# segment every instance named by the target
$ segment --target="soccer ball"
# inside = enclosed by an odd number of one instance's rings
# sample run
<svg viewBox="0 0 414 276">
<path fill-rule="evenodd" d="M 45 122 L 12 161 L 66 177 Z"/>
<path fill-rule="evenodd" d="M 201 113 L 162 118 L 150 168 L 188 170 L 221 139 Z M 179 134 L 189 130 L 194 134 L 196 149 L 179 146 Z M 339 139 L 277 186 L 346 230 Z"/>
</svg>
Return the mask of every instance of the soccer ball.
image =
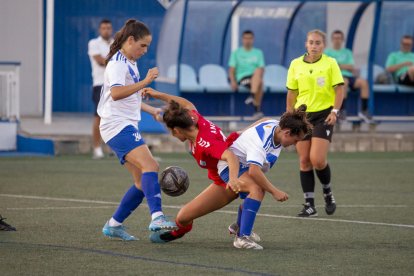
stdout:
<svg viewBox="0 0 414 276">
<path fill-rule="evenodd" d="M 174 197 L 179 196 L 185 193 L 189 186 L 189 179 L 188 175 L 185 170 L 180 167 L 176 166 L 170 166 L 163 171 L 160 176 L 160 182 L 159 180 L 161 190 L 166 194 Z"/>
</svg>

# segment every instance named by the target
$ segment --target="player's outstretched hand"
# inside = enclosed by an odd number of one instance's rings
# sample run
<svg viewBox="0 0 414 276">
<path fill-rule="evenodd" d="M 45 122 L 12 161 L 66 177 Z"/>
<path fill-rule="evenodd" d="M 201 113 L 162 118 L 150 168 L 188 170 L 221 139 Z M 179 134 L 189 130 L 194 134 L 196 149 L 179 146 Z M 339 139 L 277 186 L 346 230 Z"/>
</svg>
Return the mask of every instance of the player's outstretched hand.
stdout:
<svg viewBox="0 0 414 276">
<path fill-rule="evenodd" d="M 163 122 L 163 110 L 160 108 L 155 108 L 155 110 L 154 114 L 152 114 L 154 119 L 159 122 Z"/>
<path fill-rule="evenodd" d="M 288 200 L 289 197 L 288 194 L 280 190 L 276 190 L 272 195 L 277 201 L 283 202 L 287 200 Z"/>
<path fill-rule="evenodd" d="M 156 79 L 158 77 L 159 73 L 158 69 L 159 68 L 155 67 L 148 70 L 148 71 L 145 79 L 150 83 Z"/>
<path fill-rule="evenodd" d="M 153 98 L 154 98 L 154 94 L 155 94 L 158 92 L 152 88 L 146 87 L 147 88 L 143 88 L 141 91 L 142 98 L 146 99 Z"/>
</svg>

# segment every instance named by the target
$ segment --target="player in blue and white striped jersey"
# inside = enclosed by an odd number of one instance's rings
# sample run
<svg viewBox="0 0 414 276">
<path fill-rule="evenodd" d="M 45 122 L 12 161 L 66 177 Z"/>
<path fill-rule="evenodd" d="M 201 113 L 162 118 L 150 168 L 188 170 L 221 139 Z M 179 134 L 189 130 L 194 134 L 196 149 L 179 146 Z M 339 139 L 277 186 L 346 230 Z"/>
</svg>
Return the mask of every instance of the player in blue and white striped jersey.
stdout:
<svg viewBox="0 0 414 276">
<path fill-rule="evenodd" d="M 288 200 L 288 195 L 284 192 L 278 189 L 266 178 L 265 173 L 274 166 L 278 159 L 283 147 L 293 145 L 302 140 L 311 130 L 311 126 L 307 120 L 304 110 L 305 106 L 298 110 L 284 113 L 279 121 L 268 119 L 263 119 L 254 124 L 242 132 L 239 138 L 233 143 L 229 149 L 239 158 L 240 166 L 239 172 L 241 185 L 237 188 L 241 192 L 240 197 L 245 199 L 241 206 L 240 204 L 237 222 L 229 226 L 230 233 L 237 234 L 234 243 L 235 248 L 260 249 L 264 248 L 256 243 L 261 240 L 257 235 L 251 236 L 256 215 L 266 192 L 270 193 L 276 200 L 282 202 Z M 218 170 L 223 181 L 227 181 L 228 177 L 228 167 L 226 161 L 219 161 L 218 166 Z"/>
<path fill-rule="evenodd" d="M 103 234 L 110 237 L 120 238 L 124 240 L 136 240 L 136 238 L 125 231 L 123 224 L 124 220 L 138 207 L 145 196 L 152 219 L 148 230 L 155 231 L 177 228 L 175 223 L 167 219 L 162 210 L 162 204 L 160 187 L 158 181 L 158 174 L 159 166 L 151 154 L 139 131 L 138 124 L 141 118 L 141 110 L 149 113 L 156 117 L 160 115 L 161 109 L 152 107 L 142 102 L 141 90 L 150 84 L 158 75 L 157 67 L 150 69 L 145 78 L 141 80 L 137 67 L 136 60 L 146 53 L 152 40 L 151 32 L 144 23 L 131 19 L 125 23 L 121 30 L 117 32 L 106 61 L 107 65 L 104 74 L 104 85 L 102 90 L 98 108 L 98 113 L 101 118 L 100 131 L 103 139 L 117 155 L 121 164 L 133 175 L 134 183 L 126 192 L 118 208 L 112 216 L 103 227 Z"/>
</svg>

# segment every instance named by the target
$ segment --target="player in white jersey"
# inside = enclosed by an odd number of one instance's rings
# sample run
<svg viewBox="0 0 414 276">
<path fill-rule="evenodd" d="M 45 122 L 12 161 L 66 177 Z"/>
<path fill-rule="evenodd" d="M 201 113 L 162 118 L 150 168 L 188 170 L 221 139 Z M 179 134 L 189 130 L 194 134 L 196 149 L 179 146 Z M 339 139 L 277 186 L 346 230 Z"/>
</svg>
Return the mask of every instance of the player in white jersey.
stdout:
<svg viewBox="0 0 414 276">
<path fill-rule="evenodd" d="M 237 234 L 233 245 L 237 248 L 258 249 L 263 249 L 263 247 L 257 243 L 257 237 L 252 237 L 252 231 L 256 215 L 266 192 L 270 193 L 275 199 L 282 202 L 288 200 L 288 195 L 275 187 L 266 177 L 265 173 L 274 166 L 279 157 L 282 148 L 293 145 L 302 140 L 311 130 L 311 126 L 307 120 L 303 108 L 283 114 L 280 121 L 268 119 L 263 119 L 246 129 L 234 143 L 228 148 L 239 158 L 240 166 L 239 172 L 241 185 L 238 189 L 242 192 L 239 197 L 245 198 L 243 203 L 239 207 L 237 222 L 229 226 L 229 231 L 233 234 Z M 227 163 L 223 161 L 219 161 L 218 166 L 219 173 L 223 181 L 227 181 L 229 176 Z M 254 182 L 259 188 L 254 185 L 245 185 Z"/>
<path fill-rule="evenodd" d="M 140 90 L 149 85 L 158 75 L 157 67 L 150 69 L 145 78 L 141 81 L 135 61 L 145 54 L 152 40 L 151 32 L 146 25 L 131 18 L 117 33 L 106 60 L 107 65 L 104 76 L 104 84 L 98 108 L 98 113 L 101 118 L 100 131 L 103 139 L 117 155 L 121 164 L 125 166 L 133 176 L 134 183 L 125 194 L 117 210 L 105 225 L 102 231 L 106 236 L 120 238 L 124 240 L 136 240 L 136 238 L 127 233 L 122 223 L 139 205 L 145 196 L 152 218 L 149 228 L 152 232 L 164 229 L 175 229 L 176 225 L 165 217 L 162 211 L 160 187 L 158 181 L 158 164 L 154 159 L 139 132 L 138 123 L 141 118 L 140 114 L 141 110 L 151 114 L 156 118 L 160 115 L 161 110 L 142 103 L 142 98 Z"/>
</svg>

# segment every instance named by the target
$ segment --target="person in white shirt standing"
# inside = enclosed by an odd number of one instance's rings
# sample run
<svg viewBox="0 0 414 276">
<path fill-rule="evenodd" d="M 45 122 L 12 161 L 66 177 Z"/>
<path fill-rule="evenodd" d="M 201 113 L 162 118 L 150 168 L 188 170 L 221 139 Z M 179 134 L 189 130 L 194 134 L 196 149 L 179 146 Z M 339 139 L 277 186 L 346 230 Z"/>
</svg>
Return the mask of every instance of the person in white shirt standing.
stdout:
<svg viewBox="0 0 414 276">
<path fill-rule="evenodd" d="M 136 61 L 147 52 L 152 40 L 152 36 L 148 27 L 143 23 L 130 18 L 116 35 L 106 59 L 106 66 L 104 76 L 104 85 L 102 89 L 98 106 L 98 113 L 101 119 L 100 126 L 100 132 L 103 140 L 117 155 L 121 164 L 125 166 L 131 174 L 135 183 L 129 188 L 122 199 L 118 208 L 102 229 L 103 235 L 124 240 L 134 240 L 138 239 L 127 233 L 123 225 L 124 220 L 137 208 L 145 197 L 148 205 L 152 220 L 149 226 L 149 231 L 171 230 L 177 228 L 175 222 L 169 221 L 162 211 L 162 205 L 161 192 L 158 180 L 159 165 L 154 159 L 139 131 L 138 124 L 141 118 L 141 110 L 150 114 L 156 119 L 160 119 L 161 109 L 152 107 L 142 102 L 142 95 L 141 90 L 151 84 L 158 76 L 158 68 L 149 69 L 145 78 L 141 80 Z"/>
<path fill-rule="evenodd" d="M 101 146 L 102 142 L 99 129 L 100 119 L 97 112 L 97 109 L 100 97 L 101 90 L 104 82 L 105 58 L 109 54 L 110 46 L 113 42 L 112 34 L 113 30 L 111 21 L 107 19 L 103 19 L 100 23 L 99 28 L 99 37 L 90 40 L 88 44 L 88 53 L 90 60 L 92 68 L 92 77 L 93 81 L 92 98 L 94 105 L 94 118 L 92 131 L 93 153 L 93 159 L 100 159 L 104 157 L 104 154 Z"/>
</svg>

